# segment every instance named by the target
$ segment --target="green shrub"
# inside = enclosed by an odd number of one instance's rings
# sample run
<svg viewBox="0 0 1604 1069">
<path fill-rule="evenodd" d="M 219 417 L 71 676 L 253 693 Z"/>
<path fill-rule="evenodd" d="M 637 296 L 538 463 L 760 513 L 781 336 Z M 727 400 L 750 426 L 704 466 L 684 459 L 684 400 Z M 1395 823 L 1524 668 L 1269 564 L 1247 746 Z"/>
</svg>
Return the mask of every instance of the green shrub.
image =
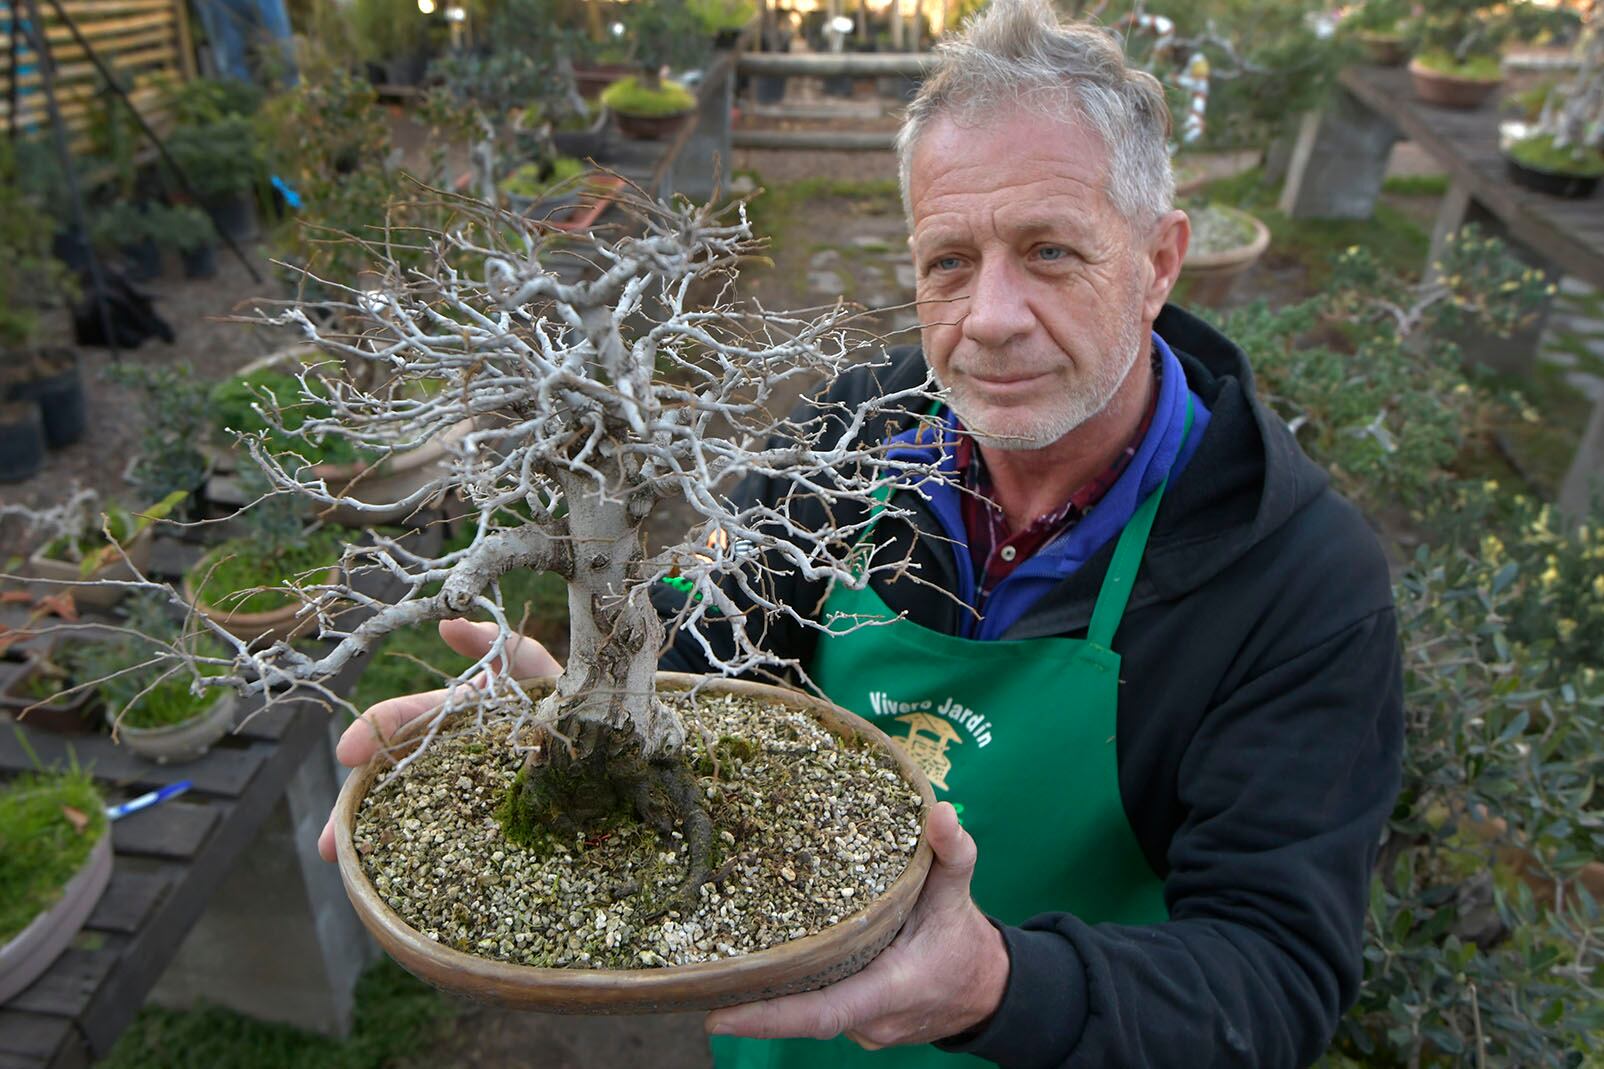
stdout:
<svg viewBox="0 0 1604 1069">
<path fill-rule="evenodd" d="M 274 366 L 229 378 L 213 388 L 207 403 L 215 439 L 233 443 L 235 435 L 261 436 L 268 451 L 276 456 L 293 453 L 309 464 L 350 463 L 358 459 L 358 451 L 349 439 L 335 434 L 314 440 L 299 432 L 308 420 L 330 419 L 334 409 L 324 400 L 309 400 L 297 376 Z M 317 378 L 310 374 L 307 381 L 314 397 L 326 397 L 326 392 Z M 276 412 L 279 427 L 265 417 L 261 408 Z"/>
<path fill-rule="evenodd" d="M 281 588 L 288 582 L 321 583 L 323 572 L 339 561 L 342 542 L 336 531 L 323 530 L 297 538 L 277 540 L 278 544 L 265 545 L 262 539 L 249 537 L 224 542 L 208 553 L 188 572 L 188 578 L 203 601 L 214 609 L 230 612 L 251 613 L 273 611 L 291 603 L 292 597 Z"/>
<path fill-rule="evenodd" d="M 1520 164 L 1535 170 L 1588 177 L 1604 176 L 1604 150 L 1580 145 L 1564 148 L 1557 148 L 1551 135 L 1544 134 L 1518 141 L 1510 146 L 1509 153 Z"/>
</svg>

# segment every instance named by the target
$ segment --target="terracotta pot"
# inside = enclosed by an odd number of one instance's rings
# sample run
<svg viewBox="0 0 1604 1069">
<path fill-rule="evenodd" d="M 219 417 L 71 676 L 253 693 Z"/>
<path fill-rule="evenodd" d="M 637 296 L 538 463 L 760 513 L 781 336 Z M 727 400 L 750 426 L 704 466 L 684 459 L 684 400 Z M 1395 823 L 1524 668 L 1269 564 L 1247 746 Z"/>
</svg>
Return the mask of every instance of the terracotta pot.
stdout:
<svg viewBox="0 0 1604 1069">
<path fill-rule="evenodd" d="M 180 763 L 197 759 L 205 754 L 215 742 L 234 727 L 237 701 L 233 692 L 223 691 L 210 707 L 198 716 L 177 724 L 154 728 L 139 728 L 127 725 L 113 726 L 117 741 L 131 751 L 159 764 Z M 108 723 L 117 710 L 107 709 Z"/>
<path fill-rule="evenodd" d="M 36 918 L 24 929 L 0 947 L 0 1005 L 25 989 L 49 967 L 74 938 L 93 910 L 109 882 L 113 858 L 111 830 L 107 827 L 92 848 L 84 864 L 66 885 L 59 900 Z"/>
<path fill-rule="evenodd" d="M 1496 861 L 1513 869 L 1529 887 L 1540 904 L 1552 905 L 1555 901 L 1555 885 L 1543 872 L 1539 859 L 1512 835 L 1505 820 L 1485 813 L 1462 813 L 1459 821 L 1483 841 L 1493 844 Z M 1572 882 L 1581 884 L 1596 901 L 1604 902 L 1604 861 L 1595 860 L 1582 867 Z"/>
<path fill-rule="evenodd" d="M 1254 236 L 1247 244 L 1215 253 L 1188 254 L 1183 263 L 1181 278 L 1188 281 L 1188 296 L 1195 303 L 1215 305 L 1224 301 L 1239 278 L 1253 267 L 1262 257 L 1270 242 L 1270 231 L 1262 221 L 1245 212 L 1241 212 L 1253 224 Z"/>
<path fill-rule="evenodd" d="M 693 108 L 685 111 L 666 115 L 631 115 L 620 112 L 615 112 L 619 130 L 627 137 L 642 140 L 661 140 L 671 138 L 690 117 L 693 113 Z"/>
<path fill-rule="evenodd" d="M 596 99 L 607 86 L 620 79 L 635 74 L 638 68 L 634 64 L 622 63 L 611 64 L 575 64 L 573 69 L 576 86 L 585 99 Z"/>
<path fill-rule="evenodd" d="M 313 614 L 297 617 L 301 604 L 293 601 L 278 609 L 258 612 L 244 612 L 216 606 L 201 600 L 191 576 L 197 575 L 204 579 L 209 553 L 182 578 L 182 592 L 186 600 L 198 612 L 217 623 L 230 633 L 243 640 L 250 641 L 266 637 L 275 640 L 288 640 L 315 628 L 316 618 Z M 341 576 L 338 566 L 330 568 L 321 581 L 324 585 L 336 583 Z"/>
<path fill-rule="evenodd" d="M 1409 58 L 1410 54 L 1405 40 L 1400 35 L 1380 33 L 1369 31 L 1359 31 L 1356 35 L 1370 62 L 1381 66 L 1394 67 L 1403 65 Z"/>
<path fill-rule="evenodd" d="M 341 791 L 333 814 L 341 879 L 360 919 L 387 952 L 413 974 L 443 990 L 482 1001 L 526 1010 L 578 1013 L 648 1013 L 702 1010 L 815 989 L 849 976 L 866 966 L 896 936 L 918 897 L 931 861 L 931 848 L 922 840 L 907 868 L 883 896 L 822 932 L 749 954 L 706 963 L 646 969 L 540 968 L 483 958 L 447 948 L 414 930 L 383 901 L 363 870 L 352 839 L 357 809 L 368 790 L 389 765 L 378 757 L 350 774 Z M 837 735 L 868 738 L 892 755 L 905 778 L 918 789 L 926 812 L 935 804 L 931 786 L 904 750 L 863 719 L 819 699 L 775 686 L 658 672 L 659 689 L 687 690 L 701 682 L 706 692 L 760 696 L 807 712 Z M 420 734 L 425 725 L 420 719 L 398 737 L 402 742 Z M 533 693 L 550 689 L 552 679 L 527 682 Z"/>
<path fill-rule="evenodd" d="M 1408 68 L 1416 95 L 1422 100 L 1438 106 L 1459 109 L 1476 109 L 1487 101 L 1503 84 L 1503 79 L 1489 80 L 1465 78 L 1437 72 L 1423 65 L 1416 59 L 1410 62 Z"/>
<path fill-rule="evenodd" d="M 29 556 L 29 574 L 37 578 L 70 582 L 109 580 L 127 581 L 136 579 L 135 571 L 148 574 L 154 530 L 147 524 L 123 545 L 127 560 L 119 556 L 87 576 L 82 575 L 78 563 L 44 557 L 41 550 Z M 105 609 L 117 604 L 128 592 L 126 588 L 80 586 L 71 588 L 74 601 L 78 606 Z"/>
<path fill-rule="evenodd" d="M 43 700 L 30 697 L 24 689 L 25 683 L 37 674 L 39 668 L 31 662 L 8 681 L 0 694 L 0 706 L 10 711 L 17 720 L 27 726 L 57 734 L 84 734 L 94 730 L 98 722 L 93 705 L 95 696 L 91 687 L 78 691 L 63 700 Z"/>
</svg>

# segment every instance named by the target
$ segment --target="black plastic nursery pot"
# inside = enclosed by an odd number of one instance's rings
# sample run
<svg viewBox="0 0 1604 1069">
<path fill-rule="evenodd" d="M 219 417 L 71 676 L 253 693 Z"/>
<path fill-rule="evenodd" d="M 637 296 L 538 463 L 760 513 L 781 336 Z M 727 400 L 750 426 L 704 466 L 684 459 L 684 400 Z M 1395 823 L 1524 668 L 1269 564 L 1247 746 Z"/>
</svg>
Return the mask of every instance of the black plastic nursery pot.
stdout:
<svg viewBox="0 0 1604 1069">
<path fill-rule="evenodd" d="M 148 281 L 158 278 L 162 272 L 162 261 L 160 248 L 152 238 L 119 247 L 128 278 L 134 281 Z"/>
<path fill-rule="evenodd" d="M 43 467 L 46 447 L 43 426 L 38 406 L 29 402 L 7 402 L 0 405 L 0 482 L 18 482 L 35 476 Z"/>
<path fill-rule="evenodd" d="M 207 279 L 215 277 L 217 272 L 216 245 L 209 242 L 195 249 L 181 253 L 181 258 L 184 274 L 187 279 Z"/>
<path fill-rule="evenodd" d="M 1601 176 L 1569 174 L 1536 169 L 1524 165 L 1512 156 L 1506 155 L 1505 162 L 1512 181 L 1521 187 L 1550 196 L 1569 199 L 1584 199 L 1592 196 L 1598 188 Z"/>
<path fill-rule="evenodd" d="M 258 234 L 258 223 L 252 196 L 242 193 L 204 199 L 203 205 L 218 232 L 236 242 L 253 240 Z"/>
<path fill-rule="evenodd" d="M 69 355 L 62 363 L 62 370 L 18 384 L 12 391 L 12 399 L 25 402 L 32 401 L 38 406 L 46 444 L 52 448 L 59 448 L 73 444 L 82 439 L 86 426 L 86 401 L 80 371 L 75 357 Z"/>
</svg>

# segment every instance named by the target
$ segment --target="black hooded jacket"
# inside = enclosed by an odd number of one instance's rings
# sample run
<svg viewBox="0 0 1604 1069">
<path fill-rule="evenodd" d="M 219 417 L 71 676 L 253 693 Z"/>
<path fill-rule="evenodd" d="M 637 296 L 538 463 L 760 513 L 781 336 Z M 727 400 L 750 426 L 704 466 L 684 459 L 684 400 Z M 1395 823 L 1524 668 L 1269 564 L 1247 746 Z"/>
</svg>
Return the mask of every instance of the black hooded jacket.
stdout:
<svg viewBox="0 0 1604 1069">
<path fill-rule="evenodd" d="M 1122 657 L 1117 740 L 1120 789 L 1131 828 L 1163 885 L 1171 920 L 1156 926 L 1087 925 L 1068 913 L 1044 913 L 1003 931 L 1012 965 L 1001 1007 L 984 1027 L 941 1046 L 1019 1067 L 1072 1065 L 1111 1069 L 1203 1069 L 1214 1066 L 1295 1067 L 1315 1061 L 1357 993 L 1369 882 L 1380 834 L 1400 784 L 1403 683 L 1387 563 L 1363 516 L 1330 489 L 1323 471 L 1305 456 L 1281 420 L 1254 400 L 1248 361 L 1231 342 L 1191 315 L 1168 306 L 1154 327 L 1170 345 L 1212 417 L 1198 450 L 1165 493 L 1114 648 Z M 1112 541 L 1020 619 L 1004 638 L 1082 637 L 1113 551 Z M 907 524 L 879 523 L 874 537 L 913 543 L 922 578 L 953 589 L 954 552 L 927 511 Z M 921 584 L 903 581 L 874 586 L 888 606 L 928 628 L 956 635 L 959 604 Z M 846 375 L 828 396 L 849 405 L 875 390 L 917 384 L 926 372 L 921 354 L 911 349 L 894 352 L 891 367 Z M 767 644 L 805 660 L 815 634 L 771 619 Z M 681 634 L 662 662 L 666 670 L 707 671 L 699 645 Z M 818 605 L 823 590 L 800 582 L 779 592 L 791 604 Z M 772 496 L 774 486 L 752 478 L 739 493 Z M 683 596 L 665 587 L 654 595 L 665 613 Z M 919 510 L 919 496 L 903 492 L 897 503 Z"/>
</svg>

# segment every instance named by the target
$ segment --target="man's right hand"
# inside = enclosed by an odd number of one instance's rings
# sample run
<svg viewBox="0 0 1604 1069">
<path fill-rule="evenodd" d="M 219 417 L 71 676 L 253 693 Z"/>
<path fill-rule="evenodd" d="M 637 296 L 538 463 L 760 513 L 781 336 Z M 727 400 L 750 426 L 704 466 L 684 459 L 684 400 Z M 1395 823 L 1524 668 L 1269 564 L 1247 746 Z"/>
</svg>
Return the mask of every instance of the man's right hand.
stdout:
<svg viewBox="0 0 1604 1069">
<path fill-rule="evenodd" d="M 336 748 L 336 758 L 345 766 L 354 768 L 367 762 L 403 725 L 439 707 L 448 691 L 441 689 L 432 691 L 394 697 L 375 704 L 345 730 Z M 497 633 L 497 625 L 489 622 L 478 623 L 458 619 L 439 622 L 439 633 L 447 645 L 459 654 L 476 659 L 484 656 Z M 512 675 L 518 678 L 560 674 L 562 667 L 541 644 L 532 639 L 521 636 L 509 643 Z M 317 846 L 324 861 L 333 862 L 336 857 L 332 813 L 320 835 Z M 501 665 L 497 661 L 492 670 L 501 671 Z"/>
</svg>

